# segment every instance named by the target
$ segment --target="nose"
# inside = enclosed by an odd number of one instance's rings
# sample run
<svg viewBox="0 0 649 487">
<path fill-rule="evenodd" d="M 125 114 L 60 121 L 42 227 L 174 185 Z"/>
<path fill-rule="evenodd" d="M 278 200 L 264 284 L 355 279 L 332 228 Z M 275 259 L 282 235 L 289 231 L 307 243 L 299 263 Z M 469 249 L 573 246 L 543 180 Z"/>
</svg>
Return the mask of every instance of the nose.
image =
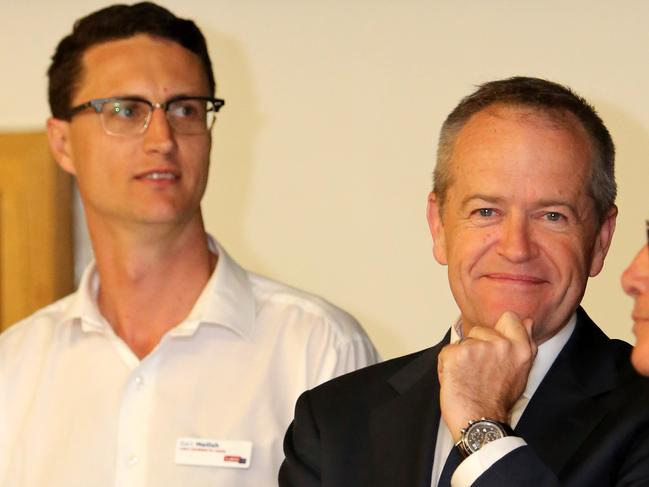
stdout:
<svg viewBox="0 0 649 487">
<path fill-rule="evenodd" d="M 165 110 L 159 107 L 155 107 L 150 114 L 150 121 L 144 133 L 144 142 L 145 150 L 150 151 L 155 151 L 163 153 L 168 153 L 174 148 L 176 143 L 173 130 L 167 118 Z"/>
<path fill-rule="evenodd" d="M 511 262 L 523 262 L 532 258 L 536 255 L 537 247 L 531 234 L 530 222 L 522 215 L 516 215 L 512 214 L 507 216 L 502 225 L 500 239 L 498 245 L 498 249 L 499 253 Z"/>
<path fill-rule="evenodd" d="M 649 249 L 644 244 L 631 263 L 623 273 L 621 279 L 623 289 L 629 296 L 635 296 L 649 292 Z"/>
</svg>

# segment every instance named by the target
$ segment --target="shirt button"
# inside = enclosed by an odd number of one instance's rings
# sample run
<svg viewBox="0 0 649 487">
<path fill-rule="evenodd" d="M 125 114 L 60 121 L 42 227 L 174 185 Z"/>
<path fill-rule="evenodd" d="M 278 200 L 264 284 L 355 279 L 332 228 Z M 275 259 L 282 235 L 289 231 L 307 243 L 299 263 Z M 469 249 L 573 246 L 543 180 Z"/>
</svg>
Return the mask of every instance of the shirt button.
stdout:
<svg viewBox="0 0 649 487">
<path fill-rule="evenodd" d="M 130 466 L 134 466 L 135 465 L 139 462 L 139 458 L 134 454 L 130 454 L 128 457 L 128 463 Z"/>
<path fill-rule="evenodd" d="M 139 375 L 135 377 L 135 383 L 138 388 L 141 387 L 142 387 L 144 381 L 143 380 L 142 376 Z"/>
</svg>

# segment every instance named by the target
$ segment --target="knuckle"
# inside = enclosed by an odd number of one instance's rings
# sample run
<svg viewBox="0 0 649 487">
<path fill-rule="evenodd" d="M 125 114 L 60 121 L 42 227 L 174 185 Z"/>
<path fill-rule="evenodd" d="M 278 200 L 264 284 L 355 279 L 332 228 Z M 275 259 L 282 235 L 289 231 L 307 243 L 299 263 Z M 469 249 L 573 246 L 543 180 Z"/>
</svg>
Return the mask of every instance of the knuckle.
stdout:
<svg viewBox="0 0 649 487">
<path fill-rule="evenodd" d="M 493 341 L 493 345 L 496 352 L 498 354 L 501 356 L 507 356 L 511 354 L 513 350 L 513 344 L 510 340 L 502 336 Z"/>
</svg>

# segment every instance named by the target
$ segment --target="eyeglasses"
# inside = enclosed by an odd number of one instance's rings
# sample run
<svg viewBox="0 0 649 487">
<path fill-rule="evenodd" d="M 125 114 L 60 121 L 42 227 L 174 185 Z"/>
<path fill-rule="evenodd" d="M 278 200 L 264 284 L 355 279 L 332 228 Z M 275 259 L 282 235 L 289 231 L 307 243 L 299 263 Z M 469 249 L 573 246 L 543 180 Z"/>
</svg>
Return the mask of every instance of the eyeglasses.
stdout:
<svg viewBox="0 0 649 487">
<path fill-rule="evenodd" d="M 649 220 L 646 220 L 645 223 L 646 223 L 647 239 L 647 244 L 649 250 Z"/>
<path fill-rule="evenodd" d="M 154 103 L 145 99 L 136 97 L 116 97 L 95 99 L 71 108 L 68 114 L 68 120 L 79 113 L 89 108 L 93 108 L 100 117 L 103 128 L 107 134 L 119 136 L 135 136 L 144 133 L 149 125 L 153 109 L 162 108 L 170 125 L 175 133 L 185 135 L 199 135 L 208 132 L 213 125 L 216 118 L 216 114 L 225 103 L 222 99 L 207 97 L 199 97 L 179 96 L 162 103 Z"/>
</svg>

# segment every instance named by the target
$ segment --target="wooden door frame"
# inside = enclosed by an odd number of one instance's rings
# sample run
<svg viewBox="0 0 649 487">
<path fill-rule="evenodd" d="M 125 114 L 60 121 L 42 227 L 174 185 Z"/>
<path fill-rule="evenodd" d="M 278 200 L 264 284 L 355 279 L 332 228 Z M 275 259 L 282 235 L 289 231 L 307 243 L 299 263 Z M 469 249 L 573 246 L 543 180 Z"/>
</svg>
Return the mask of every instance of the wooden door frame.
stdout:
<svg viewBox="0 0 649 487">
<path fill-rule="evenodd" d="M 72 178 L 58 167 L 50 155 L 45 132 L 27 133 L 0 133 L 0 330 L 47 304 L 72 291 L 74 286 L 72 192 Z"/>
</svg>

